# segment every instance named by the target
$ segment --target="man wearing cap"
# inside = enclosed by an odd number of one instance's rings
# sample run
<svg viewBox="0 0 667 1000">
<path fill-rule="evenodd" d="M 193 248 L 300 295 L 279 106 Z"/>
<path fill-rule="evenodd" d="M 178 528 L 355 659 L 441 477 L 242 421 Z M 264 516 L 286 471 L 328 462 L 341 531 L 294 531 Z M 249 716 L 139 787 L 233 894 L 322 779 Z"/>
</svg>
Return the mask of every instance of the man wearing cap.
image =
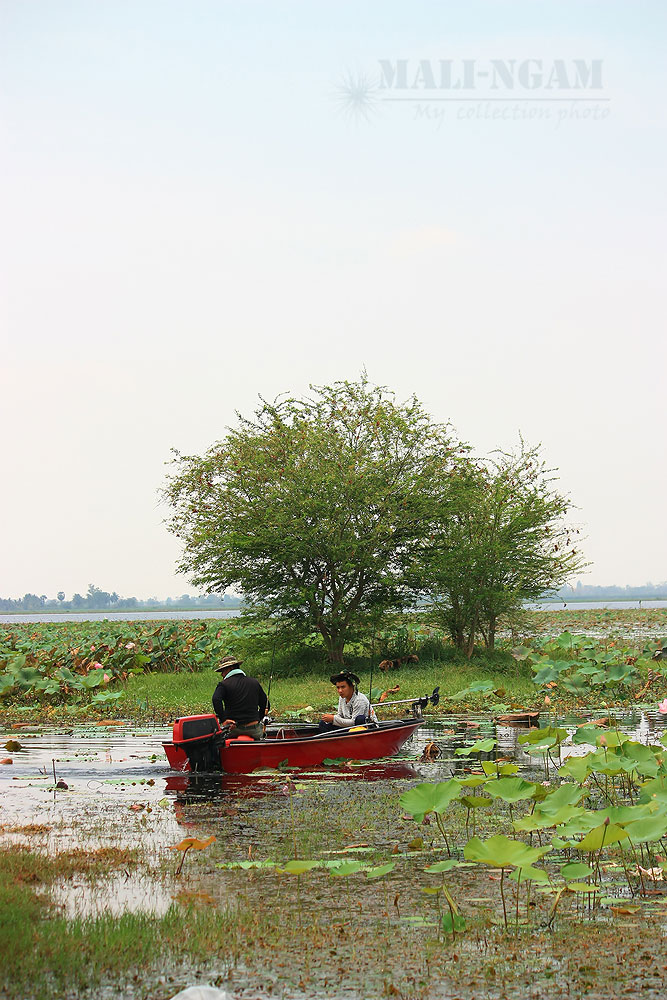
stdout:
<svg viewBox="0 0 667 1000">
<path fill-rule="evenodd" d="M 369 721 L 377 722 L 377 718 L 367 697 L 358 691 L 359 677 L 348 671 L 343 671 L 330 677 L 330 681 L 335 684 L 339 697 L 338 709 L 336 713 L 323 714 L 320 724 L 320 729 L 324 731 L 332 729 L 351 727 L 355 725 L 363 724 Z"/>
<path fill-rule="evenodd" d="M 248 736 L 256 740 L 262 740 L 264 733 L 262 721 L 269 706 L 267 696 L 259 682 L 254 678 L 248 676 L 240 668 L 242 661 L 233 656 L 224 656 L 213 670 L 221 674 L 221 679 L 216 688 L 212 700 L 214 709 L 228 737 Z"/>
</svg>

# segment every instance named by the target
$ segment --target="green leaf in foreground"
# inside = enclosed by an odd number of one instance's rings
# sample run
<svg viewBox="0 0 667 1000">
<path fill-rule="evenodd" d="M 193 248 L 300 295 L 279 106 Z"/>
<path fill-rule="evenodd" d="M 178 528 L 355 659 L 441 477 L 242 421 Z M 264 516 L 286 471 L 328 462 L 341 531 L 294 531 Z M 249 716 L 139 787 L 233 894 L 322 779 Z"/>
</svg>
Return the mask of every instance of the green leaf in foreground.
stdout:
<svg viewBox="0 0 667 1000">
<path fill-rule="evenodd" d="M 503 835 L 496 835 L 483 842 L 478 837 L 473 837 L 466 845 L 464 849 L 464 857 L 468 860 L 498 868 L 509 867 L 527 867 L 551 851 L 551 845 L 539 848 L 532 848 L 522 842 L 508 838 Z"/>
<path fill-rule="evenodd" d="M 550 881 L 548 873 L 544 870 L 530 865 L 525 867 L 518 867 L 511 873 L 510 878 L 518 882 L 522 882 L 532 881 L 539 885 L 547 885 Z"/>
<path fill-rule="evenodd" d="M 389 873 L 395 869 L 395 862 L 390 862 L 379 866 L 368 868 L 365 873 L 366 877 L 370 879 L 379 878 Z"/>
<path fill-rule="evenodd" d="M 320 861 L 312 861 L 293 859 L 288 862 L 276 870 L 281 874 L 292 874 L 299 875 L 312 870 L 320 866 Z"/>
<path fill-rule="evenodd" d="M 417 822 L 421 822 L 424 816 L 432 812 L 442 814 L 460 792 L 460 784 L 452 778 L 450 781 L 434 783 L 421 783 L 401 795 L 399 801 L 402 808 L 414 818 Z"/>
<path fill-rule="evenodd" d="M 449 871 L 456 867 L 460 864 L 457 860 L 452 858 L 434 864 L 426 867 L 423 871 L 430 873 L 440 873 Z"/>
<path fill-rule="evenodd" d="M 472 745 L 465 747 L 458 748 L 455 752 L 456 755 L 463 756 L 485 752 L 489 752 L 496 746 L 496 740 L 493 738 L 486 738 L 475 741 Z"/>
<path fill-rule="evenodd" d="M 485 791 L 491 796 L 495 798 L 500 798 L 506 802 L 511 803 L 531 798 L 535 791 L 536 787 L 534 783 L 528 782 L 518 777 L 508 777 L 489 782 L 485 786 Z"/>
<path fill-rule="evenodd" d="M 352 861 L 341 863 L 329 868 L 329 874 L 334 877 L 342 877 L 351 875 L 363 870 L 365 867 L 362 862 Z"/>
<path fill-rule="evenodd" d="M 593 828 L 580 842 L 574 845 L 577 850 L 582 851 L 591 852 L 598 851 L 604 847 L 608 847 L 621 841 L 628 838 L 627 832 L 621 827 L 615 824 L 607 824 L 603 823 Z"/>
<path fill-rule="evenodd" d="M 583 878 L 592 875 L 593 873 L 592 869 L 587 865 L 581 862 L 569 862 L 560 867 L 560 875 L 566 880 Z"/>
<path fill-rule="evenodd" d="M 442 931 L 447 934 L 450 935 L 463 932 L 466 928 L 466 922 L 464 917 L 459 913 L 452 913 L 448 911 L 443 914 L 441 923 Z"/>
</svg>

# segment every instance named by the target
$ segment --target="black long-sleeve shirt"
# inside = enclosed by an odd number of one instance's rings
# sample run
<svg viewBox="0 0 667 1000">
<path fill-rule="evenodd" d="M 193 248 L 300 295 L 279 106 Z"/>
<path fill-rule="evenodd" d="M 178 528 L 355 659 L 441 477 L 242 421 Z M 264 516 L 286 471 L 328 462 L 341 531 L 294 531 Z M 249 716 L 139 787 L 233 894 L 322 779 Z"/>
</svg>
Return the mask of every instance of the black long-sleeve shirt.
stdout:
<svg viewBox="0 0 667 1000">
<path fill-rule="evenodd" d="M 267 696 L 259 682 L 254 678 L 238 673 L 218 683 L 212 698 L 214 709 L 221 723 L 228 719 L 232 719 L 239 725 L 246 725 L 261 721 L 265 714 L 268 702 Z"/>
</svg>

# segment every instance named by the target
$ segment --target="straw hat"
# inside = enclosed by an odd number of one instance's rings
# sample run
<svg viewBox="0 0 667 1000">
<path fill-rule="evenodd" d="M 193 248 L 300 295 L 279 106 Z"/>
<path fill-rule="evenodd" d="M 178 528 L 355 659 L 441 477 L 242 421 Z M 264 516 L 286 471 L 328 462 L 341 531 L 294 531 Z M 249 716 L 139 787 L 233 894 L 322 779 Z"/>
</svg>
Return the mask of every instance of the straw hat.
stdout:
<svg viewBox="0 0 667 1000">
<path fill-rule="evenodd" d="M 241 665 L 242 661 L 231 655 L 223 656 L 214 670 L 215 672 L 219 672 L 221 673 L 231 668 Z"/>
</svg>

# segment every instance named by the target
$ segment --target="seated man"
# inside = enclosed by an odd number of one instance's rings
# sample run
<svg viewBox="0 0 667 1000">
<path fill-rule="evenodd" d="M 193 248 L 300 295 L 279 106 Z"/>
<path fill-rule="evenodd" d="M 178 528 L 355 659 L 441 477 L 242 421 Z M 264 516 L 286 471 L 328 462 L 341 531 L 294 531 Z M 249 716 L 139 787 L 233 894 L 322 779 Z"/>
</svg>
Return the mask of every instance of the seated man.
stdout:
<svg viewBox="0 0 667 1000">
<path fill-rule="evenodd" d="M 359 677 L 348 671 L 343 671 L 330 677 L 331 682 L 335 684 L 339 697 L 337 713 L 324 714 L 320 723 L 320 730 L 323 731 L 362 725 L 368 721 L 377 722 L 377 718 L 367 697 L 358 691 Z"/>
<path fill-rule="evenodd" d="M 232 656 L 224 656 L 214 670 L 223 676 L 212 697 L 213 706 L 227 737 L 249 736 L 257 741 L 263 739 L 264 731 L 262 723 L 268 707 L 268 698 L 261 685 L 255 678 L 249 677 L 240 669 L 241 661 Z"/>
</svg>

